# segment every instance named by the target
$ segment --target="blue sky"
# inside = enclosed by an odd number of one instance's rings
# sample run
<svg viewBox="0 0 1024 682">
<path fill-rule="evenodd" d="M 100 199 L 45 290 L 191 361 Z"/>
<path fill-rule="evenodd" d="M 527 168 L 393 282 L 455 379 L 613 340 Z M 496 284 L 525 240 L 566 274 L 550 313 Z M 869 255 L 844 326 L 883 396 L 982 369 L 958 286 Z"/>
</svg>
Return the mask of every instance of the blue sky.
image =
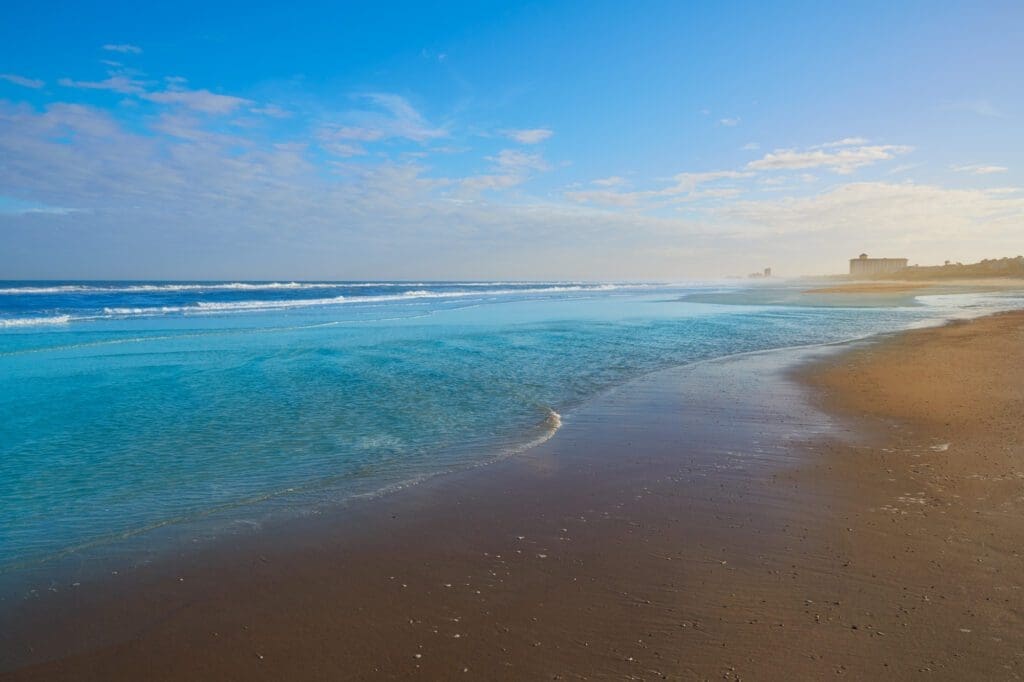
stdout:
<svg viewBox="0 0 1024 682">
<path fill-rule="evenodd" d="M 0 39 L 0 278 L 496 278 L 685 279 L 741 274 L 770 265 L 783 275 L 835 272 L 861 250 L 925 263 L 1024 253 L 1024 78 L 1024 6 L 1019 3 L 786 3 L 714 4 L 604 2 L 396 4 L 289 3 L 266 9 L 248 3 L 58 4 L 8 2 Z"/>
</svg>

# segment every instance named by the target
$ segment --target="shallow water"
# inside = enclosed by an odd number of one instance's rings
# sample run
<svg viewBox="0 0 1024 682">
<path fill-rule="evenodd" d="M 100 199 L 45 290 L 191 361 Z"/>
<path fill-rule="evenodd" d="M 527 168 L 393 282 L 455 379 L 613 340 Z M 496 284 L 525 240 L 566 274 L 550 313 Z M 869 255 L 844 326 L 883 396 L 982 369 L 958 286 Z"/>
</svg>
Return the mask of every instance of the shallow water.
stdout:
<svg viewBox="0 0 1024 682">
<path fill-rule="evenodd" d="M 145 544 L 262 521 L 270 515 L 300 513 L 356 496 L 377 494 L 441 472 L 484 463 L 548 438 L 571 409 L 602 391 L 646 372 L 709 358 L 762 349 L 839 341 L 943 319 L 1020 306 L 1022 299 L 1007 295 L 916 297 L 906 305 L 865 307 L 762 304 L 766 300 L 794 300 L 792 288 L 780 287 L 778 296 L 725 284 L 653 285 L 558 283 L 314 283 L 0 282 L 0 572 L 11 574 L 64 560 L 133 555 Z M 714 293 L 728 293 L 729 305 L 693 302 Z"/>
</svg>

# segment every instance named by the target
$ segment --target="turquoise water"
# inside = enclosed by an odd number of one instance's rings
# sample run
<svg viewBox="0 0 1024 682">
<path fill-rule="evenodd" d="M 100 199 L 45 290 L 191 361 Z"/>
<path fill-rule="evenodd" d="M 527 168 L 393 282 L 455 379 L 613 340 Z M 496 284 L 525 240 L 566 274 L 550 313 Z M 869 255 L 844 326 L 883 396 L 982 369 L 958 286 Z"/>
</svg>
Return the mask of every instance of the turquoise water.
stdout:
<svg viewBox="0 0 1024 682">
<path fill-rule="evenodd" d="M 209 530 L 387 491 L 434 474 L 494 460 L 549 437 L 575 406 L 611 386 L 659 368 L 746 351 L 843 340 L 947 317 L 1021 305 L 1018 298 L 993 296 L 925 297 L 900 307 L 833 307 L 746 305 L 743 290 L 727 285 L 592 285 L 576 283 L 146 283 L 0 282 L 0 572 L 8 574 L 53 563 L 60 558 L 118 553 L 172 527 L 187 536 L 198 524 Z M 727 292 L 732 304 L 689 303 L 686 297 Z"/>
</svg>

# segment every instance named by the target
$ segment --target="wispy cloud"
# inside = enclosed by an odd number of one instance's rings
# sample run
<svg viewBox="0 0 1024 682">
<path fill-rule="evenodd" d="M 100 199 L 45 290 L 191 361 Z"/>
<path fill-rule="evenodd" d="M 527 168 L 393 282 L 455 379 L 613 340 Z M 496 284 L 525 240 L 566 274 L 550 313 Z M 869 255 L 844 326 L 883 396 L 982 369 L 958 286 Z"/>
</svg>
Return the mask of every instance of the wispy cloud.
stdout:
<svg viewBox="0 0 1024 682">
<path fill-rule="evenodd" d="M 646 193 L 638 192 L 625 192 L 607 189 L 574 190 L 565 192 L 566 199 L 582 204 L 591 204 L 602 206 L 624 208 L 637 206 L 643 198 L 647 198 Z"/>
<path fill-rule="evenodd" d="M 210 114 L 230 114 L 243 105 L 254 104 L 251 100 L 233 96 L 214 93 L 204 89 L 195 90 L 170 89 L 159 92 L 142 93 L 141 97 L 146 100 L 162 104 L 179 105 L 198 112 Z"/>
<path fill-rule="evenodd" d="M 369 128 L 354 126 L 343 126 L 331 127 L 327 126 L 321 129 L 318 135 L 321 146 L 330 153 L 342 157 L 349 157 L 367 154 L 364 143 L 377 141 L 385 138 L 386 134 L 383 130 L 376 128 Z"/>
<path fill-rule="evenodd" d="M 342 122 L 323 124 L 319 129 L 316 136 L 325 150 L 337 156 L 348 157 L 367 154 L 367 143 L 379 142 L 394 139 L 403 139 L 421 143 L 448 136 L 448 130 L 431 124 L 402 96 L 386 93 L 359 94 L 356 99 L 370 103 L 375 108 L 350 110 L 335 116 Z"/>
<path fill-rule="evenodd" d="M 778 235 L 823 232 L 843 235 L 847 239 L 861 238 L 867 226 L 877 234 L 904 239 L 933 239 L 1004 231 L 1013 228 L 1024 218 L 1024 196 L 992 190 L 964 190 L 912 183 L 863 182 L 846 184 L 809 197 L 789 197 L 768 201 L 744 201 L 722 207 L 718 212 L 719 217 L 735 224 Z"/>
<path fill-rule="evenodd" d="M 680 173 L 672 177 L 672 184 L 653 190 L 623 191 L 608 188 L 596 190 L 578 190 L 566 192 L 565 197 L 573 202 L 622 207 L 640 206 L 655 207 L 676 203 L 697 201 L 703 199 L 717 199 L 736 196 L 741 192 L 734 186 L 705 187 L 705 185 L 751 177 L 753 173 L 746 171 L 723 170 L 725 171 L 693 172 Z"/>
<path fill-rule="evenodd" d="M 57 82 L 64 87 L 83 89 L 102 90 L 112 91 L 123 94 L 138 94 L 144 92 L 144 83 L 124 75 L 112 75 L 108 78 L 101 81 L 85 81 L 75 80 L 68 78 L 62 78 Z"/>
<path fill-rule="evenodd" d="M 64 215 L 76 212 L 78 209 L 62 207 L 42 205 L 37 203 L 21 201 L 0 195 L 0 215 L 6 214 L 13 215 L 28 215 L 32 214 L 55 215 Z"/>
<path fill-rule="evenodd" d="M 143 52 L 142 48 L 135 45 L 124 43 L 119 44 L 106 44 L 102 46 L 102 49 L 108 51 L 125 54 L 140 54 Z"/>
<path fill-rule="evenodd" d="M 841 147 L 866 145 L 870 142 L 868 139 L 861 137 L 849 137 L 817 145 L 821 148 L 829 149 Z"/>
<path fill-rule="evenodd" d="M 868 140 L 858 137 L 849 137 L 813 146 L 804 150 L 778 149 L 746 164 L 741 170 L 727 170 L 680 173 L 672 177 L 672 182 L 659 188 L 628 191 L 619 189 L 621 178 L 591 181 L 598 189 L 571 189 L 563 195 L 572 202 L 624 208 L 656 209 L 675 204 L 740 197 L 752 178 L 758 177 L 758 187 L 767 191 L 778 191 L 816 182 L 817 178 L 806 173 L 794 176 L 788 172 L 821 167 L 839 174 L 849 174 L 859 168 L 909 152 L 912 147 L 900 145 L 870 145 Z M 770 175 L 778 171 L 788 173 L 787 178 Z M 756 149 L 758 145 L 750 143 L 743 149 Z"/>
<path fill-rule="evenodd" d="M 424 142 L 429 140 L 448 136 L 448 132 L 442 128 L 431 125 L 426 120 L 405 98 L 399 95 L 387 93 L 371 93 L 361 96 L 391 114 L 389 118 L 384 120 L 383 131 L 387 137 L 400 137 L 419 142 Z"/>
<path fill-rule="evenodd" d="M 1008 167 L 996 165 L 970 164 L 964 165 L 952 166 L 952 170 L 977 175 L 986 175 L 1004 173 L 1008 171 Z"/>
<path fill-rule="evenodd" d="M 553 136 L 554 131 L 546 128 L 536 128 L 534 129 L 513 129 L 501 131 L 505 136 L 522 144 L 532 145 L 540 143 L 548 139 Z"/>
<path fill-rule="evenodd" d="M 964 99 L 946 103 L 942 108 L 948 110 L 969 112 L 980 116 L 998 118 L 1003 117 L 1004 113 L 998 108 L 988 99 Z"/>
<path fill-rule="evenodd" d="M 0 74 L 0 79 L 20 86 L 35 89 L 41 88 L 45 85 L 45 81 L 26 77 L 14 74 Z"/>
<path fill-rule="evenodd" d="M 862 167 L 888 160 L 912 151 L 912 147 L 901 145 L 869 145 L 861 138 L 847 138 L 802 150 L 792 149 L 778 149 L 746 165 L 748 169 L 757 171 L 774 170 L 795 170 L 822 167 L 839 174 L 849 174 Z"/>
<path fill-rule="evenodd" d="M 267 104 L 262 106 L 250 108 L 249 111 L 256 114 L 267 116 L 273 118 L 288 118 L 292 116 L 292 112 L 284 108 L 274 104 Z"/>
<path fill-rule="evenodd" d="M 532 170 L 545 171 L 549 169 L 547 162 L 538 154 L 533 154 L 511 149 L 505 149 L 500 151 L 495 157 L 489 157 L 498 167 L 510 170 Z"/>
<path fill-rule="evenodd" d="M 744 144 L 741 148 L 741 150 L 746 151 L 755 151 L 760 149 L 760 144 L 755 142 L 751 142 Z"/>
<path fill-rule="evenodd" d="M 514 149 L 504 149 L 486 159 L 492 163 L 491 172 L 468 176 L 457 183 L 457 193 L 462 197 L 475 195 L 483 191 L 498 191 L 515 187 L 529 180 L 533 175 L 550 170 L 550 164 L 539 154 L 529 153 Z"/>
<path fill-rule="evenodd" d="M 718 124 L 722 126 L 729 127 L 735 127 L 739 125 L 741 121 L 740 117 L 727 117 L 719 119 Z"/>
</svg>

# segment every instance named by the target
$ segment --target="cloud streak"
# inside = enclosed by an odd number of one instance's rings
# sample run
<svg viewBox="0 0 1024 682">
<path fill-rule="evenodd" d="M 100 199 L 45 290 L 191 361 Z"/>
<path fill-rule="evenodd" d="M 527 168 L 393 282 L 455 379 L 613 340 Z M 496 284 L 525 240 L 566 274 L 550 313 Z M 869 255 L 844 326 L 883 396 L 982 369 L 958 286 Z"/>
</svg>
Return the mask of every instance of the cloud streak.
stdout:
<svg viewBox="0 0 1024 682">
<path fill-rule="evenodd" d="M 554 135 L 554 131 L 546 128 L 536 128 L 534 129 L 513 129 L 502 131 L 505 136 L 521 144 L 530 145 L 538 144 L 545 141 Z"/>
<path fill-rule="evenodd" d="M 26 77 L 14 74 L 0 74 L 0 80 L 6 81 L 13 84 L 32 89 L 38 89 L 45 86 L 45 81 Z"/>
<path fill-rule="evenodd" d="M 122 94 L 139 94 L 144 92 L 144 83 L 123 75 L 112 75 L 108 78 L 101 81 L 81 81 L 68 78 L 62 78 L 57 82 L 63 87 L 94 90 L 103 90 L 110 91 Z"/>
<path fill-rule="evenodd" d="M 858 237 L 869 232 L 903 240 L 924 241 L 941 238 L 967 239 L 1007 232 L 1024 220 L 1024 193 L 1018 191 L 949 189 L 934 185 L 913 183 L 858 182 L 841 185 L 810 197 L 789 197 L 777 200 L 736 202 L 717 211 L 720 218 L 743 226 L 752 233 L 801 234 L 824 232 Z"/>
<path fill-rule="evenodd" d="M 952 170 L 959 172 L 968 173 L 976 175 L 988 175 L 1008 172 L 1008 167 L 997 165 L 969 164 L 967 165 L 952 166 Z"/>
<path fill-rule="evenodd" d="M 637 207 L 646 204 L 648 208 L 672 204 L 698 201 L 704 199 L 719 199 L 737 196 L 741 191 L 731 186 L 708 188 L 703 186 L 733 180 L 737 180 L 751 177 L 753 173 L 746 171 L 723 170 L 719 171 L 679 173 L 672 178 L 672 183 L 656 190 L 622 191 L 613 189 L 577 190 L 566 192 L 565 197 L 573 202 L 619 207 Z M 593 183 L 603 187 L 615 187 L 600 180 Z"/>
<path fill-rule="evenodd" d="M 848 175 L 860 168 L 889 160 L 912 151 L 912 147 L 903 145 L 870 145 L 860 138 L 849 138 L 802 150 L 792 149 L 778 149 L 746 165 L 748 169 L 757 171 L 778 170 L 798 170 L 814 168 L 824 168 L 838 174 Z"/>
<path fill-rule="evenodd" d="M 233 96 L 214 93 L 204 89 L 195 90 L 175 89 L 169 89 L 158 92 L 150 92 L 140 95 L 144 99 L 153 102 L 180 106 L 206 114 L 223 115 L 232 113 L 242 106 L 253 104 L 251 100 Z"/>
<path fill-rule="evenodd" d="M 143 52 L 142 48 L 135 45 L 124 43 L 119 44 L 106 44 L 102 46 L 102 50 L 124 54 L 140 54 Z"/>
</svg>

